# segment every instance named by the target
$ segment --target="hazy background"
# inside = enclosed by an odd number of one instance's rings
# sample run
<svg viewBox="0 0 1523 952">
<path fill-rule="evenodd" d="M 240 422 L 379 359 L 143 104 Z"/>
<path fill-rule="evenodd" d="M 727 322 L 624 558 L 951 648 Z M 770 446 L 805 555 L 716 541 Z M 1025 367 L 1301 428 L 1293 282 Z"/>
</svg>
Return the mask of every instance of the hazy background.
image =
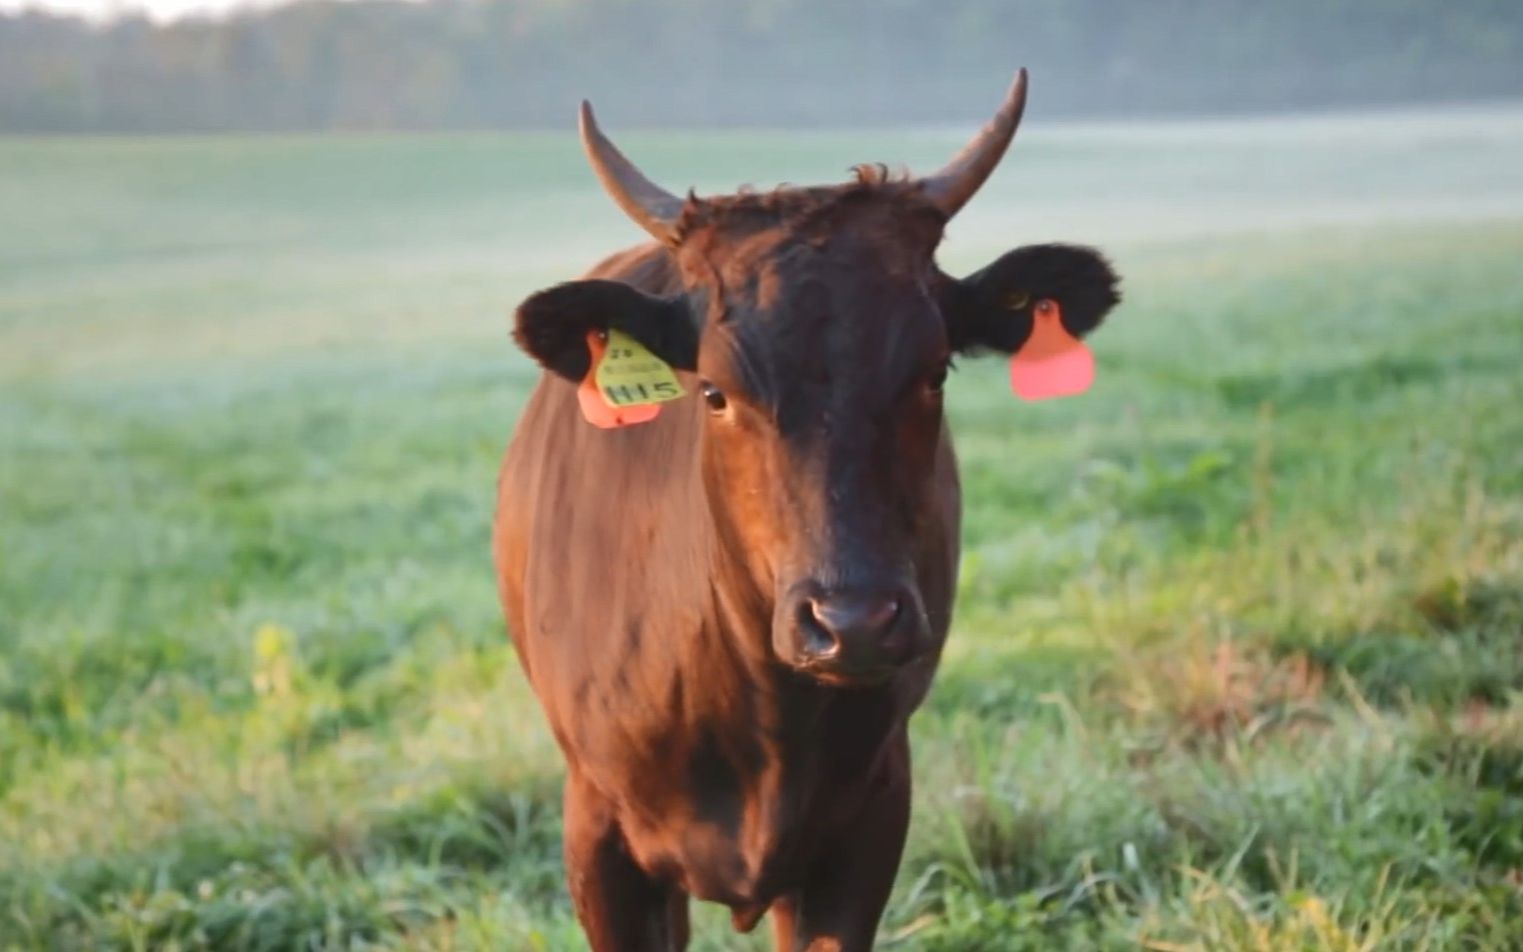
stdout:
<svg viewBox="0 0 1523 952">
<path fill-rule="evenodd" d="M 116 131 L 563 128 L 578 99 L 589 95 L 624 125 L 712 127 L 718 125 L 850 127 L 963 120 L 991 109 L 1014 65 L 1028 65 L 1037 77 L 1032 109 L 1037 116 L 1128 116 L 1279 111 L 1508 98 L 1523 94 L 1523 5 L 1511 0 L 1172 0 L 1140 3 L 1121 0 L 896 0 L 862 3 L 809 0 L 439 0 L 432 2 L 306 0 L 276 8 L 158 22 L 139 16 L 83 19 L 38 12 L 0 14 L 0 129 L 45 131 Z M 152 0 L 148 8 L 165 15 L 190 5 L 179 0 Z"/>
<path fill-rule="evenodd" d="M 562 763 L 504 633 L 487 545 L 499 459 L 538 372 L 507 337 L 515 303 L 644 237 L 599 190 L 575 139 L 575 101 L 593 97 L 609 132 L 654 179 L 676 190 L 840 181 L 857 161 L 935 169 L 988 117 L 1019 64 L 1032 67 L 1031 108 L 1007 160 L 949 229 L 938 262 L 964 275 L 1018 244 L 1062 239 L 1101 246 L 1123 277 L 1125 301 L 1092 338 L 1098 379 L 1083 397 L 1025 405 L 1011 395 L 1003 360 L 963 359 L 946 390 L 967 507 L 956 619 L 936 687 L 915 719 L 915 822 L 882 937 L 889 952 L 1523 950 L 1523 164 L 1520 2 L 1201 2 L 307 3 L 223 19 L 174 19 L 181 0 L 153 0 L 153 19 L 6 13 L 0 20 L 0 933 L 0 950 L 583 950 L 560 864 Z M 697 912 L 695 950 L 760 950 L 708 907 Z"/>
</svg>

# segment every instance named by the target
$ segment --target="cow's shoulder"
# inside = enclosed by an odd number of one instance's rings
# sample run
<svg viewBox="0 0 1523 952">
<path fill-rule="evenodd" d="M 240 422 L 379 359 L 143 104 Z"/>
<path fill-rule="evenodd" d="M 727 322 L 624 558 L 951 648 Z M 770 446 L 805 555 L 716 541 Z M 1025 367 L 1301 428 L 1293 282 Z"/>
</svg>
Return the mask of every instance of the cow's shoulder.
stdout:
<svg viewBox="0 0 1523 952">
<path fill-rule="evenodd" d="M 671 645 L 683 643 L 704 620 L 713 548 L 696 452 L 700 419 L 684 401 L 666 404 L 655 421 L 614 430 L 597 429 L 582 419 L 573 382 L 545 372 L 531 394 L 505 458 L 499 479 L 496 546 L 503 597 L 517 647 L 541 694 L 558 693 L 576 707 L 575 695 L 616 699 L 645 682 L 667 682 L 671 665 Z M 649 242 L 611 255 L 596 265 L 587 276 L 624 281 L 651 294 L 673 293 L 679 278 L 666 248 Z"/>
</svg>

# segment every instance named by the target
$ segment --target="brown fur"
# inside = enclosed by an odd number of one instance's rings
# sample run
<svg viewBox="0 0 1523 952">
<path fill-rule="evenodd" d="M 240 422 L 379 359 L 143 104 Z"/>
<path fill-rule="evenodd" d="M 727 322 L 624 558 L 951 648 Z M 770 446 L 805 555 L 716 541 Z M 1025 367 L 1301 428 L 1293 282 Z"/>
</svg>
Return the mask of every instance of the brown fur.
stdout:
<svg viewBox="0 0 1523 952">
<path fill-rule="evenodd" d="M 882 202 L 944 222 L 944 217 L 923 195 L 906 173 L 894 173 L 884 164 L 860 164 L 852 168 L 854 181 L 844 184 L 810 187 L 781 186 L 765 191 L 742 189 L 733 195 L 701 198 L 690 192 L 676 227 L 674 245 L 680 244 L 695 231 L 706 228 L 733 228 L 745 218 L 763 226 L 812 220 L 828 222 L 835 211 L 865 200 Z"/>
</svg>

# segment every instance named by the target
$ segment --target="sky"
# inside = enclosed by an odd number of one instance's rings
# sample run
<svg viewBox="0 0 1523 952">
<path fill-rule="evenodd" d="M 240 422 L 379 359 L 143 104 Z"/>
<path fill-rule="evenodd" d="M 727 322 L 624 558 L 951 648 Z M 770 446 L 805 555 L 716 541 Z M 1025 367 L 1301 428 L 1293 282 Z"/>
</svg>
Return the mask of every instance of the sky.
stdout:
<svg viewBox="0 0 1523 952">
<path fill-rule="evenodd" d="M 242 8 L 275 6 L 290 0 L 0 0 L 0 11 L 15 11 L 30 8 L 38 8 L 56 12 L 76 14 L 100 21 L 117 15 L 137 12 L 146 14 L 155 20 L 164 21 L 196 13 L 224 13 Z"/>
</svg>

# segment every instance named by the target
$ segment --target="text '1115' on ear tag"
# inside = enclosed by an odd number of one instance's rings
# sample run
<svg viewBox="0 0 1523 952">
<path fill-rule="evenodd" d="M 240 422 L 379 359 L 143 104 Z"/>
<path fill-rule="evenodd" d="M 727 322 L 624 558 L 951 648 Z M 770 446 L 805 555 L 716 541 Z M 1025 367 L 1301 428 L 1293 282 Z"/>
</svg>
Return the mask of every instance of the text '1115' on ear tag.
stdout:
<svg viewBox="0 0 1523 952">
<path fill-rule="evenodd" d="M 591 359 L 589 370 L 578 389 L 579 404 L 585 419 L 599 428 L 614 428 L 648 422 L 658 415 L 661 403 L 681 397 L 685 393 L 671 368 L 631 336 L 617 329 L 609 329 L 606 338 L 598 331 L 589 332 L 587 338 Z"/>
<path fill-rule="evenodd" d="M 1030 401 L 1080 394 L 1087 390 L 1093 382 L 1095 370 L 1093 354 L 1084 343 L 1070 334 L 1062 324 L 1059 304 L 1051 299 L 1041 299 L 1033 307 L 1032 333 L 1013 356 L 1010 365 L 1011 387 L 1018 397 Z"/>
</svg>

